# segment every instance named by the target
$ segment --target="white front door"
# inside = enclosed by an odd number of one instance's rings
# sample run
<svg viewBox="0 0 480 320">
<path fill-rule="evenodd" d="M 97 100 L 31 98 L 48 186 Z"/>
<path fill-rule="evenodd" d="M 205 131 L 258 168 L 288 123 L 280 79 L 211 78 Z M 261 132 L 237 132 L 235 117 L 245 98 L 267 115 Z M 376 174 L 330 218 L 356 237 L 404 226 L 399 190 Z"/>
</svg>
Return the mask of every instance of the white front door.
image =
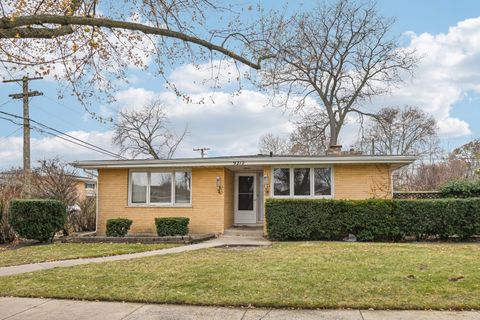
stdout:
<svg viewBox="0 0 480 320">
<path fill-rule="evenodd" d="M 235 177 L 235 224 L 255 224 L 257 221 L 257 195 L 256 174 L 252 173 L 237 173 Z"/>
</svg>

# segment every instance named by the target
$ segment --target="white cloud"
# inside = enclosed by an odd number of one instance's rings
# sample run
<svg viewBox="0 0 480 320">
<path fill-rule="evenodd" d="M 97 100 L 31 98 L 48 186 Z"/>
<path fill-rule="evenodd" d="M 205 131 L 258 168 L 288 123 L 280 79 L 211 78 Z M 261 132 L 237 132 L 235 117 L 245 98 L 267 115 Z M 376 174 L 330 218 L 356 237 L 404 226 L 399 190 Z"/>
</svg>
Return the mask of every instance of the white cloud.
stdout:
<svg viewBox="0 0 480 320">
<path fill-rule="evenodd" d="M 410 48 L 415 49 L 418 55 L 422 57 L 413 79 L 402 86 L 393 90 L 391 96 L 376 99 L 374 105 L 400 105 L 407 104 L 417 106 L 432 114 L 438 122 L 440 134 L 445 137 L 458 137 L 471 134 L 470 126 L 466 121 L 451 116 L 451 112 L 456 103 L 460 102 L 471 93 L 480 94 L 480 17 L 472 19 L 468 19 L 460 22 L 455 26 L 449 28 L 448 32 L 435 35 L 425 33 L 418 35 L 411 32 L 407 33 L 411 38 Z"/>
<path fill-rule="evenodd" d="M 180 91 L 191 93 L 199 93 L 207 91 L 213 88 L 218 88 L 225 91 L 225 87 L 232 83 L 237 83 L 239 79 L 244 78 L 250 71 L 249 67 L 242 64 L 236 63 L 231 60 L 214 60 L 208 63 L 198 65 L 188 64 L 178 67 L 169 75 L 168 80 Z"/>
</svg>

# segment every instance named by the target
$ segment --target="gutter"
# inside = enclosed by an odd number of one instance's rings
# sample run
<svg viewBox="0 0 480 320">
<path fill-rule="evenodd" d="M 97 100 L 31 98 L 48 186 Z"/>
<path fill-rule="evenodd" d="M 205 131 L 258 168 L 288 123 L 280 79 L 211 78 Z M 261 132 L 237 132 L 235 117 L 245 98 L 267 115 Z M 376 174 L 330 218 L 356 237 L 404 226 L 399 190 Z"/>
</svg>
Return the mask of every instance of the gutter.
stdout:
<svg viewBox="0 0 480 320">
<path fill-rule="evenodd" d="M 247 158 L 211 159 L 191 159 L 169 160 L 122 160 L 110 161 L 106 160 L 102 161 L 76 161 L 71 164 L 78 168 L 90 169 L 105 168 L 146 168 L 191 167 L 237 166 L 269 165 L 316 164 L 377 164 L 381 163 L 406 165 L 411 163 L 418 158 L 415 156 L 379 156 L 347 157 L 323 157 L 319 158 L 305 157 L 293 157 L 265 158 L 257 159 Z"/>
</svg>

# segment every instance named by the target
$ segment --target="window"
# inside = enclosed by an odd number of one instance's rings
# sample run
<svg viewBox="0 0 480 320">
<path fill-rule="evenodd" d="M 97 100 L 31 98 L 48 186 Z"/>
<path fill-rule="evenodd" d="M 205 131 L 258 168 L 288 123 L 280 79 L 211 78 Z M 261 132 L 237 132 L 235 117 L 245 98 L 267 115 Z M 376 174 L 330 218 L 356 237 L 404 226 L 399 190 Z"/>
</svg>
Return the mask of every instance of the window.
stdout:
<svg viewBox="0 0 480 320">
<path fill-rule="evenodd" d="M 299 196 L 306 196 L 311 194 L 310 191 L 310 169 L 308 168 L 295 168 L 293 169 L 294 173 L 294 195 Z"/>
<path fill-rule="evenodd" d="M 171 203 L 172 199 L 172 174 L 164 172 L 151 172 L 150 175 L 150 203 Z"/>
<path fill-rule="evenodd" d="M 190 172 L 175 172 L 175 203 L 190 203 L 191 183 L 191 177 Z"/>
<path fill-rule="evenodd" d="M 85 183 L 85 188 L 88 189 L 95 189 L 95 184 L 93 183 Z"/>
<path fill-rule="evenodd" d="M 134 203 L 146 203 L 147 201 L 147 185 L 148 177 L 146 172 L 133 172 L 131 176 L 132 183 L 131 186 L 131 202 Z"/>
<path fill-rule="evenodd" d="M 291 168 L 273 168 L 273 196 L 307 197 L 332 197 L 332 169 L 327 167 L 293 167 Z"/>
<path fill-rule="evenodd" d="M 191 172 L 185 171 L 161 172 L 153 171 L 151 172 L 131 172 L 130 179 L 130 203 L 133 204 L 169 205 L 182 204 L 191 204 Z"/>
<path fill-rule="evenodd" d="M 290 169 L 288 168 L 276 168 L 273 173 L 274 181 L 274 195 L 277 196 L 281 196 L 290 195 Z"/>
<path fill-rule="evenodd" d="M 314 195 L 318 196 L 331 195 L 331 168 L 314 168 Z"/>
</svg>

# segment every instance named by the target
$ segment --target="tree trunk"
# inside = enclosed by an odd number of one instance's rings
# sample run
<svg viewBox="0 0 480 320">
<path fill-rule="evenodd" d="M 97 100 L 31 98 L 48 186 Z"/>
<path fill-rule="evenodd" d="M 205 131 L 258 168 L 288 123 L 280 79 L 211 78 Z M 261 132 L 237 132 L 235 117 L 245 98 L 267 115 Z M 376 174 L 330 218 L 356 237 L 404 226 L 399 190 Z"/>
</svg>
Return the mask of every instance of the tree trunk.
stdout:
<svg viewBox="0 0 480 320">
<path fill-rule="evenodd" d="M 337 145 L 338 135 L 337 126 L 336 122 L 332 119 L 329 126 L 330 128 L 330 140 L 329 147 L 335 145 Z"/>
</svg>

